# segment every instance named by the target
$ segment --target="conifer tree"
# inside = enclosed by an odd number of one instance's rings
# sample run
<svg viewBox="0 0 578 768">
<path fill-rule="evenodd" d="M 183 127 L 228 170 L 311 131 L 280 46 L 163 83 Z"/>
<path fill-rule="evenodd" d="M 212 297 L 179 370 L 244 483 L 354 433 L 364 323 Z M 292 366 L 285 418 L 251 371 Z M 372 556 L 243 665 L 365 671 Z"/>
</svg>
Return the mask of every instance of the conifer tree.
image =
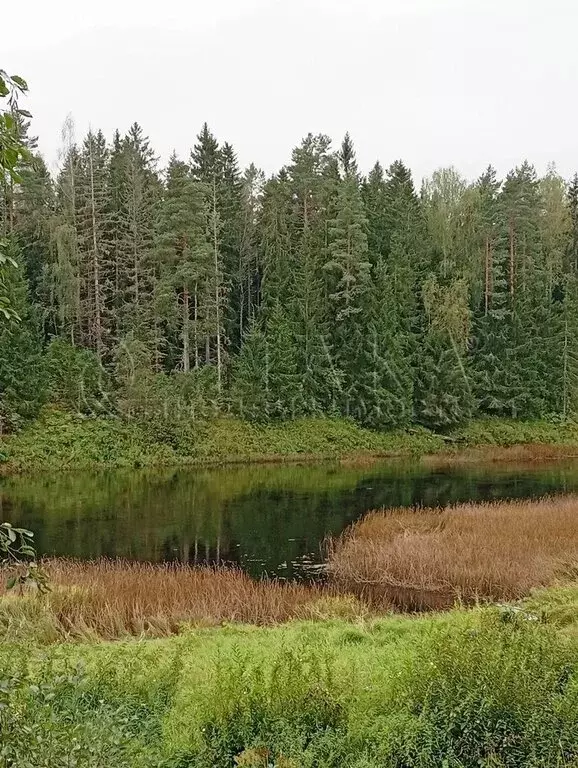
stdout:
<svg viewBox="0 0 578 768">
<path fill-rule="evenodd" d="M 107 323 L 107 306 L 109 254 L 109 246 L 107 240 L 107 203 L 108 151 L 103 133 L 89 131 L 83 143 L 80 159 L 79 177 L 77 181 L 76 196 L 76 222 L 79 251 L 82 323 L 85 333 L 85 344 L 95 349 L 98 360 L 102 361 L 108 344 Z"/>
<path fill-rule="evenodd" d="M 252 163 L 245 172 L 242 185 L 241 218 L 241 236 L 238 265 L 238 285 L 239 289 L 238 310 L 238 329 L 239 341 L 241 344 L 245 331 L 253 320 L 259 307 L 262 272 L 262 262 L 259 239 L 260 225 L 263 209 L 265 178 L 263 173 Z"/>
<path fill-rule="evenodd" d="M 382 257 L 386 256 L 389 250 L 391 233 L 390 220 L 388 207 L 387 190 L 383 169 L 380 163 L 376 162 L 362 185 L 362 196 L 367 222 L 368 247 L 370 255 L 374 264 Z"/>
<path fill-rule="evenodd" d="M 4 289 L 17 318 L 2 322 L 0 326 L 0 434 L 18 428 L 26 421 L 35 417 L 44 400 L 45 384 L 42 344 L 36 312 L 30 302 L 21 255 L 13 239 L 8 243 L 8 255 L 15 265 L 6 270 L 4 277 Z"/>
<path fill-rule="evenodd" d="M 568 253 L 568 269 L 574 272 L 578 272 L 578 172 L 574 176 L 569 186 L 568 193 L 568 209 L 570 220 L 570 229 L 569 242 L 567 247 Z"/>
<path fill-rule="evenodd" d="M 366 230 L 367 225 L 357 178 L 354 171 L 355 166 L 346 136 L 340 155 L 347 157 L 347 165 L 343 164 L 343 178 L 339 186 L 335 206 L 335 218 L 329 222 L 329 259 L 325 266 L 330 278 L 330 300 L 333 343 L 333 355 L 336 367 L 342 373 L 343 381 L 341 397 L 342 407 L 346 415 L 352 415 L 362 407 L 359 401 L 357 385 L 361 362 L 360 355 L 365 336 L 365 323 L 364 310 L 367 305 L 370 286 L 370 267 Z"/>
<path fill-rule="evenodd" d="M 160 191 L 159 181 L 156 172 L 156 157 L 140 125 L 133 123 L 123 141 L 120 187 L 120 235 L 121 281 L 119 286 L 122 296 L 122 306 L 119 319 L 119 338 L 130 335 L 155 349 L 154 358 L 158 358 L 158 339 L 156 334 L 153 307 L 155 268 L 153 260 L 155 211 Z"/>
<path fill-rule="evenodd" d="M 277 264 L 286 289 L 285 295 L 278 294 L 281 305 L 294 312 L 299 360 L 299 372 L 302 379 L 303 401 L 307 413 L 317 413 L 334 408 L 335 391 L 340 376 L 332 356 L 331 341 L 329 337 L 329 307 L 327 297 L 327 276 L 324 266 L 328 245 L 330 209 L 339 179 L 335 163 L 329 151 L 330 141 L 327 136 L 309 134 L 292 153 L 292 162 L 287 171 L 287 189 L 292 203 L 289 224 L 291 247 Z"/>
<path fill-rule="evenodd" d="M 221 249 L 222 235 L 222 221 L 219 209 L 220 205 L 219 198 L 223 167 L 223 156 L 217 141 L 205 122 L 191 153 L 191 171 L 194 179 L 205 186 L 207 217 L 207 237 L 211 244 L 213 260 L 212 275 L 208 276 L 205 285 L 205 299 L 207 306 L 211 306 L 211 317 L 207 319 L 205 333 L 205 361 L 209 363 L 214 360 L 217 372 L 217 387 L 220 392 L 223 379 L 224 333 L 224 307 L 227 297 Z"/>
<path fill-rule="evenodd" d="M 447 286 L 440 285 L 435 277 L 431 277 L 424 285 L 424 302 L 428 323 L 418 358 L 415 392 L 415 410 L 417 420 L 425 426 L 444 431 L 463 423 L 471 417 L 475 404 L 472 390 L 467 351 L 469 343 L 471 318 L 469 306 L 468 287 L 465 280 L 457 279 Z"/>
<path fill-rule="evenodd" d="M 202 323 L 206 322 L 208 308 L 201 303 L 206 297 L 202 290 L 211 274 L 211 248 L 207 240 L 205 198 L 203 188 L 191 178 L 188 166 L 173 155 L 169 161 L 165 194 L 159 209 L 157 229 L 157 249 L 160 265 L 157 293 L 158 300 L 163 306 L 162 315 L 169 329 L 177 330 L 180 349 L 180 368 L 188 374 L 193 358 L 195 368 L 199 368 Z M 170 339 L 166 339 L 165 346 L 171 360 L 176 356 L 170 354 Z"/>
<path fill-rule="evenodd" d="M 243 418 L 253 421 L 268 421 L 270 417 L 269 408 L 270 401 L 269 388 L 269 371 L 268 348 L 266 336 L 261 327 L 259 321 L 255 321 L 250 328 L 244 338 L 241 351 L 233 366 L 232 395 L 233 406 L 236 412 Z"/>
<path fill-rule="evenodd" d="M 360 421 L 377 430 L 408 425 L 413 417 L 413 375 L 410 351 L 412 346 L 400 312 L 396 294 L 396 262 L 386 265 L 385 258 L 381 256 L 373 269 L 373 280 L 366 311 L 367 326 L 363 342 L 363 355 L 358 375 L 360 387 L 360 402 L 362 406 Z"/>
</svg>

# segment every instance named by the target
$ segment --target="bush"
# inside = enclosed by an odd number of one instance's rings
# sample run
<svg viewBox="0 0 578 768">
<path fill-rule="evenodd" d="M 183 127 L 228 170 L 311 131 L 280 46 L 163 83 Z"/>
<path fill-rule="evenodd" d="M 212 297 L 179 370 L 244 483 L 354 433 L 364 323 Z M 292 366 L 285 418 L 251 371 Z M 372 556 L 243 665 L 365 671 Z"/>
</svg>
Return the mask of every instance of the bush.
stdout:
<svg viewBox="0 0 578 768">
<path fill-rule="evenodd" d="M 524 768 L 567 765 L 578 757 L 578 722 L 575 715 L 578 705 L 578 681 L 576 677 L 576 655 L 553 632 L 515 613 L 494 611 L 482 614 L 479 626 L 457 632 L 446 628 L 438 629 L 425 638 L 414 656 L 408 658 L 395 680 L 391 694 L 389 727 L 377 739 L 392 765 L 401 767 L 459 766 L 463 768 L 489 766 Z"/>
<path fill-rule="evenodd" d="M 317 753 L 333 749 L 345 735 L 347 676 L 336 670 L 334 660 L 326 654 L 306 647 L 282 649 L 270 665 L 252 661 L 238 652 L 228 659 L 217 661 L 210 689 L 204 697 L 199 722 L 198 746 L 188 754 L 181 755 L 176 764 L 180 766 L 205 766 L 209 768 L 228 768 L 233 765 L 251 765 L 302 766 Z"/>
<path fill-rule="evenodd" d="M 86 414 L 101 413 L 111 407 L 108 395 L 109 385 L 105 373 L 96 356 L 92 351 L 75 347 L 60 339 L 54 339 L 47 348 L 44 361 L 47 381 L 47 397 L 50 403 L 62 406 L 73 412 Z"/>
</svg>

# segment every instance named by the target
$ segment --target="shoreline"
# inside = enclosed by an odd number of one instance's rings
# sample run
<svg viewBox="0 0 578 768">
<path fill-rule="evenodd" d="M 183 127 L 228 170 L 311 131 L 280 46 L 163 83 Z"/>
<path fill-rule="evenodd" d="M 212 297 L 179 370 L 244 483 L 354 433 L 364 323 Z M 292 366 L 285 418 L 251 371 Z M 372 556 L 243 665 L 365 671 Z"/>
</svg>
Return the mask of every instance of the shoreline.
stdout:
<svg viewBox="0 0 578 768">
<path fill-rule="evenodd" d="M 226 417 L 172 431 L 167 435 L 159 435 L 149 423 L 124 423 L 114 419 L 77 417 L 64 412 L 48 409 L 40 418 L 18 433 L 0 439 L 0 476 L 7 477 L 15 475 L 51 471 L 61 472 L 111 470 L 115 469 L 208 468 L 260 465 L 309 465 L 333 462 L 345 466 L 368 465 L 381 462 L 409 459 L 439 468 L 477 464 L 533 464 L 578 459 L 578 423 L 554 424 L 544 422 L 518 422 L 496 419 L 477 420 L 448 435 L 442 435 L 420 428 L 410 428 L 404 431 L 372 432 L 344 419 L 312 418 L 276 424 L 258 425 Z"/>
</svg>

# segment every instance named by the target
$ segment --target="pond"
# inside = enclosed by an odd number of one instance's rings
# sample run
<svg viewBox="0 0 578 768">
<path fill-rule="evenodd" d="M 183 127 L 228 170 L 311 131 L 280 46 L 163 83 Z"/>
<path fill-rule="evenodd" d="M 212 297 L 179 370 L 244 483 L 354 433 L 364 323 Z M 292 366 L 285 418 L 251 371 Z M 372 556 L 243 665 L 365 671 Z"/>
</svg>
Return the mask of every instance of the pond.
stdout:
<svg viewBox="0 0 578 768">
<path fill-rule="evenodd" d="M 372 464 L 364 467 L 330 464 L 277 466 L 241 466 L 209 469 L 43 474 L 0 479 L 0 519 L 35 530 L 38 551 L 44 555 L 71 556 L 88 559 L 103 556 L 150 561 L 180 561 L 217 564 L 235 563 L 256 577 L 264 574 L 285 578 L 310 578 L 320 571 L 326 537 L 336 535 L 370 509 L 395 506 L 432 506 L 467 500 L 475 501 L 538 496 L 578 490 L 578 461 L 528 467 L 504 466 L 457 466 L 438 470 L 410 460 Z"/>
</svg>

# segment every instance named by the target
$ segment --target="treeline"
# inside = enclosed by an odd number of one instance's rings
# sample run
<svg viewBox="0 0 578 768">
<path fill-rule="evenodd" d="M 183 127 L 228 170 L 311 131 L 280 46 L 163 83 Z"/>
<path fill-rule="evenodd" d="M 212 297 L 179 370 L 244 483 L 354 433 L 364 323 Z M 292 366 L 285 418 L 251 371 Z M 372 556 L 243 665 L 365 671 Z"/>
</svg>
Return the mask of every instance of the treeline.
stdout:
<svg viewBox="0 0 578 768">
<path fill-rule="evenodd" d="M 70 120 L 64 125 L 60 169 L 53 179 L 38 153 L 28 125 L 21 119 L 20 132 L 33 157 L 19 169 L 19 181 L 4 177 L 0 197 L 1 229 L 20 268 L 8 271 L 7 291 L 21 322 L 4 322 L 0 329 L 0 412 L 3 430 L 18 427 L 48 400 L 76 411 L 189 422 L 221 410 L 265 422 L 319 414 L 342 415 L 379 430 L 417 423 L 443 431 L 479 414 L 524 418 L 571 417 L 578 406 L 578 175 L 569 185 L 551 168 L 542 179 L 527 161 L 500 180 L 491 166 L 475 183 L 468 183 L 452 168 L 439 170 L 416 191 L 409 168 L 397 160 L 385 170 L 377 162 L 366 178 L 359 171 L 349 135 L 335 152 L 328 137 L 309 135 L 292 151 L 290 163 L 269 179 L 253 165 L 241 173 L 232 145 L 218 142 L 205 123 L 186 162 L 173 155 L 164 170 L 138 123 L 108 143 L 102 132 L 90 132 L 77 144 Z"/>
</svg>

